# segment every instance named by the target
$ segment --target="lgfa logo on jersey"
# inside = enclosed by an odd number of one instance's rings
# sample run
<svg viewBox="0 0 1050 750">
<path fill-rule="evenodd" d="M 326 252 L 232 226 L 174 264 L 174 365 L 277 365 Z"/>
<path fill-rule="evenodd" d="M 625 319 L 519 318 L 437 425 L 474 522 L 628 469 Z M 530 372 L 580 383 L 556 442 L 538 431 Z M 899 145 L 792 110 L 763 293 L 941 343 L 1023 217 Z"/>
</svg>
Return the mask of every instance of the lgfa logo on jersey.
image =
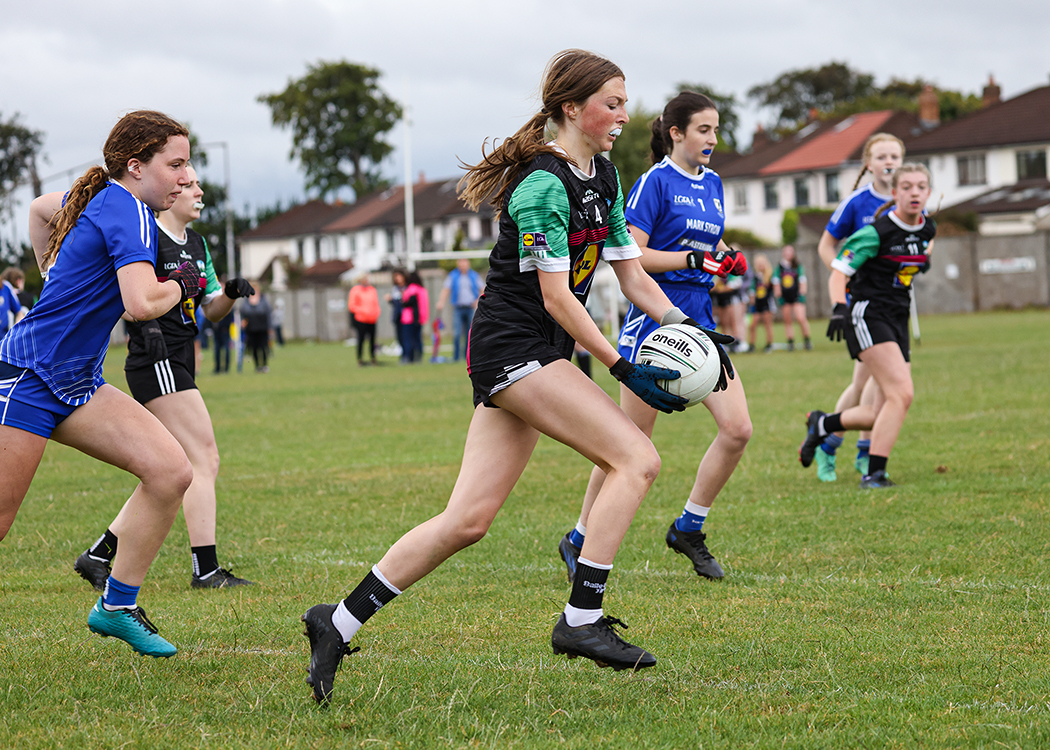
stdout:
<svg viewBox="0 0 1050 750">
<path fill-rule="evenodd" d="M 523 232 L 520 236 L 520 248 L 522 252 L 526 252 L 539 257 L 545 257 L 548 246 L 545 233 L 533 232 Z"/>
<path fill-rule="evenodd" d="M 685 205 L 694 206 L 695 204 L 694 199 L 690 196 L 674 195 L 674 205 Z"/>
</svg>

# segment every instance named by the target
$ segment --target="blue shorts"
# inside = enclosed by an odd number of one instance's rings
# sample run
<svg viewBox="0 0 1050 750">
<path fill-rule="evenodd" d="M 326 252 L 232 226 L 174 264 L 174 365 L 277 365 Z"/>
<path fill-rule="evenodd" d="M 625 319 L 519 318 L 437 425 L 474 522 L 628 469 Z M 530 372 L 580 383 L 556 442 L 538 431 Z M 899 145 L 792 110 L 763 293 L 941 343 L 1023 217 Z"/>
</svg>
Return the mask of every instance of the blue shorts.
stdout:
<svg viewBox="0 0 1050 750">
<path fill-rule="evenodd" d="M 21 429 L 48 439 L 56 427 L 77 408 L 64 403 L 55 396 L 39 376 L 31 370 L 19 367 L 0 361 L 0 424 Z"/>
<path fill-rule="evenodd" d="M 713 331 L 716 327 L 713 319 L 711 295 L 708 288 L 691 284 L 662 284 L 661 288 L 665 293 L 672 304 L 703 327 Z M 618 341 L 618 353 L 633 363 L 636 359 L 638 349 L 647 336 L 659 327 L 659 323 L 653 320 L 632 304 L 625 317 Z"/>
</svg>

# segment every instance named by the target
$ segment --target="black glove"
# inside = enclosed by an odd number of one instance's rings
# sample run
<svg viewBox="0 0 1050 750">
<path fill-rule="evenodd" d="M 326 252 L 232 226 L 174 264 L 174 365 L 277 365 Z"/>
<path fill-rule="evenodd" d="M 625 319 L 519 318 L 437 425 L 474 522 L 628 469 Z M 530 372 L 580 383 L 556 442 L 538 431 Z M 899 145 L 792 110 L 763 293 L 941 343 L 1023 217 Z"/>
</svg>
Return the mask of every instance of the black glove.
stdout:
<svg viewBox="0 0 1050 750">
<path fill-rule="evenodd" d="M 730 346 L 736 343 L 736 339 L 732 336 L 704 328 L 691 318 L 686 318 L 683 323 L 697 328 L 710 338 L 718 352 L 722 370 L 718 382 L 712 390 L 716 392 L 728 389 L 728 379 L 735 379 L 735 371 L 727 352 L 723 349 L 723 345 Z"/>
<path fill-rule="evenodd" d="M 657 380 L 669 380 L 681 378 L 679 371 L 642 364 L 633 364 L 622 356 L 610 369 L 612 376 L 625 385 L 648 405 L 665 413 L 685 410 L 686 399 L 673 395 L 657 386 Z"/>
<path fill-rule="evenodd" d="M 197 296 L 204 287 L 206 282 L 195 263 L 189 261 L 185 261 L 174 270 L 166 277 L 165 281 L 174 280 L 178 282 L 182 291 L 182 302 Z"/>
<path fill-rule="evenodd" d="M 141 327 L 141 332 L 144 339 L 144 346 L 147 354 L 154 363 L 160 362 L 168 358 L 168 350 L 164 340 L 160 325 L 157 320 L 151 320 L 143 323 Z"/>
<path fill-rule="evenodd" d="M 248 297 L 255 293 L 255 290 L 247 280 L 242 278 L 235 278 L 227 281 L 224 288 L 224 292 L 227 297 L 234 299 Z"/>
<path fill-rule="evenodd" d="M 845 336 L 846 321 L 849 315 L 849 307 L 844 303 L 836 303 L 827 328 L 827 337 L 832 341 L 841 341 Z"/>
<path fill-rule="evenodd" d="M 689 268 L 695 270 L 699 269 L 711 274 L 723 277 L 730 275 L 743 275 L 747 270 L 746 256 L 734 249 L 727 251 L 690 251 L 687 257 L 687 264 Z"/>
</svg>

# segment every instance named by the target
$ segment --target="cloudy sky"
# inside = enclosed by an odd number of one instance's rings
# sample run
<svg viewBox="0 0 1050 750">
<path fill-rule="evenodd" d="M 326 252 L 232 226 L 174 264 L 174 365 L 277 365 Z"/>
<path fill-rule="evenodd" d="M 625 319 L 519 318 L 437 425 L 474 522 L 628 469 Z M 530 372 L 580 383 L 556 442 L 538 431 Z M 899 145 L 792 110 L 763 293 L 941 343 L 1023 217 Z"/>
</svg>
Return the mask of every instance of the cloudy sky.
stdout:
<svg viewBox="0 0 1050 750">
<path fill-rule="evenodd" d="M 136 2 L 56 0 L 38 3 L 4 2 L 0 30 L 0 116 L 19 112 L 25 125 L 45 132 L 45 190 L 68 188 L 68 171 L 99 157 L 108 130 L 125 111 L 142 108 L 160 109 L 190 124 L 202 142 L 229 143 L 234 205 L 256 208 L 303 197 L 303 179 L 295 163 L 289 161 L 290 134 L 272 127 L 268 108 L 256 101 L 258 95 L 280 91 L 312 62 L 344 59 L 380 69 L 382 88 L 411 109 L 411 171 L 435 179 L 457 176 L 457 158 L 477 160 L 483 139 L 511 134 L 536 111 L 540 75 L 551 55 L 567 47 L 583 47 L 610 57 L 625 71 L 631 103 L 658 110 L 679 81 L 700 82 L 746 101 L 746 90 L 788 71 L 840 60 L 885 84 L 891 77 L 924 78 L 944 87 L 977 94 L 993 74 L 1005 98 L 1050 83 L 1050 4 L 1043 0 L 915 0 L 909 3 L 859 4 L 828 0 L 741 0 L 735 3 L 676 3 L 466 0 L 423 2 L 416 0 L 187 0 L 169 5 Z M 389 137 L 397 152 L 384 166 L 385 175 L 401 183 L 404 173 L 404 131 L 400 125 Z M 755 124 L 770 115 L 744 107 L 742 142 L 748 143 Z M 213 149 L 205 177 L 222 182 L 222 150 Z"/>
</svg>

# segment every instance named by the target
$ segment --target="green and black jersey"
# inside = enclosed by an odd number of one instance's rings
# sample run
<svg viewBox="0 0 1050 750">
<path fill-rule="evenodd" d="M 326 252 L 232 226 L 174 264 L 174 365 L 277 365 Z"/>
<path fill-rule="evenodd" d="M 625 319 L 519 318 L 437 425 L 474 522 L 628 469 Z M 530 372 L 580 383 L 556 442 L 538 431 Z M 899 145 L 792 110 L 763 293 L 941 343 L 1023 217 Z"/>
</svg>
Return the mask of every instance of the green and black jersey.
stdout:
<svg viewBox="0 0 1050 750">
<path fill-rule="evenodd" d="M 891 211 L 851 235 L 843 245 L 831 267 L 850 277 L 850 293 L 854 301 L 868 300 L 886 309 L 907 312 L 910 305 L 910 288 L 915 274 L 926 269 L 929 260 L 928 249 L 936 233 L 936 224 L 928 217 L 923 217 L 920 224 L 913 226 L 905 224 Z"/>
<path fill-rule="evenodd" d="M 554 154 L 538 155 L 517 177 L 506 195 L 501 215 L 498 240 L 490 256 L 490 270 L 471 330 L 468 370 L 499 369 L 528 354 L 528 339 L 548 347 L 552 346 L 565 358 L 571 357 L 573 341 L 545 309 L 537 272 L 569 272 L 568 283 L 580 301 L 585 304 L 599 259 L 612 261 L 638 257 L 642 254 L 628 232 L 623 213 L 624 203 L 615 167 L 606 158 L 594 157 L 591 177 Z"/>
</svg>

